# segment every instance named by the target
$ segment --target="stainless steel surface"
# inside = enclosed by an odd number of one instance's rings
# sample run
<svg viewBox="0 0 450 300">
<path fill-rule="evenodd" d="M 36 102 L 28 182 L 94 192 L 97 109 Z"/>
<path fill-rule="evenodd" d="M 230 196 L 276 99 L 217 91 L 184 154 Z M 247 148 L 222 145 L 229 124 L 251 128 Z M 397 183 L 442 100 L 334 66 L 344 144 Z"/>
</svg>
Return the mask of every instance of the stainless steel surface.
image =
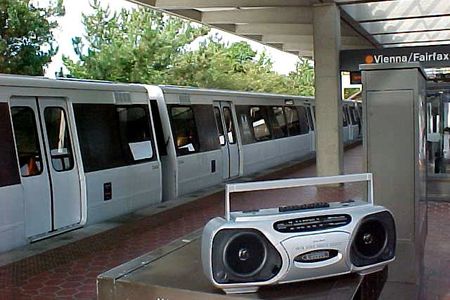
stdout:
<svg viewBox="0 0 450 300">
<path fill-rule="evenodd" d="M 165 247 L 156 250 L 102 274 L 97 278 L 98 294 L 98 300 L 135 299 L 163 299 L 204 300 L 227 299 L 281 299 L 285 300 L 304 299 L 352 299 L 356 293 L 364 277 L 354 274 L 307 282 L 264 287 L 258 293 L 238 295 L 227 295 L 212 286 L 203 274 L 200 259 L 200 248 L 199 231 L 194 233 Z"/>
<path fill-rule="evenodd" d="M 398 236 L 396 260 L 390 268 L 389 280 L 397 282 L 420 284 L 423 271 L 423 254 L 427 229 L 426 223 L 427 217 L 426 188 L 426 161 L 425 80 L 423 70 L 416 64 L 404 64 L 390 65 L 361 65 L 362 71 L 364 95 L 363 104 L 364 127 L 365 135 L 364 142 L 366 170 L 373 173 L 374 179 L 374 195 L 375 203 L 389 208 L 393 213 L 396 219 Z"/>
</svg>

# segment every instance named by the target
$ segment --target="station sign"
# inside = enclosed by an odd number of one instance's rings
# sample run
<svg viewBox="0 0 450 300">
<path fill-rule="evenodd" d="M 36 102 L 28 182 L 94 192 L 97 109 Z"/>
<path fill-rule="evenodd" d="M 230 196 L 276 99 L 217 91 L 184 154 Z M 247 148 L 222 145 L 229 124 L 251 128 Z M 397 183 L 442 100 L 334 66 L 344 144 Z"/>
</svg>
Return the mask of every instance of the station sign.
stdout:
<svg viewBox="0 0 450 300">
<path fill-rule="evenodd" d="M 392 48 L 374 49 L 350 50 L 344 50 L 340 52 L 340 71 L 359 71 L 359 64 L 388 64 L 399 63 L 420 62 L 424 68 L 437 68 L 450 67 L 450 44 L 448 45 L 413 47 Z"/>
</svg>

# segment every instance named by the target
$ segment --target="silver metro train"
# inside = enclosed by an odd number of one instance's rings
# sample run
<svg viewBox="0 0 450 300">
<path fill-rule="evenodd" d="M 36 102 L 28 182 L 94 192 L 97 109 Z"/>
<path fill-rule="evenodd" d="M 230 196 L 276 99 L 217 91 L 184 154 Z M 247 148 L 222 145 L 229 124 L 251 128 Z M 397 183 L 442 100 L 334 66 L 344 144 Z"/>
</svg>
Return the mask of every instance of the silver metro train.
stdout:
<svg viewBox="0 0 450 300">
<path fill-rule="evenodd" d="M 166 86 L 152 86 L 76 80 L 58 80 L 24 76 L 0 75 L 0 253 L 36 240 L 131 212 L 142 207 L 169 200 L 241 176 L 246 175 L 296 159 L 311 157 L 315 151 L 314 116 L 314 99 L 306 97 L 200 89 Z M 347 143 L 359 138 L 360 119 L 357 104 L 344 102 L 344 138 Z"/>
</svg>

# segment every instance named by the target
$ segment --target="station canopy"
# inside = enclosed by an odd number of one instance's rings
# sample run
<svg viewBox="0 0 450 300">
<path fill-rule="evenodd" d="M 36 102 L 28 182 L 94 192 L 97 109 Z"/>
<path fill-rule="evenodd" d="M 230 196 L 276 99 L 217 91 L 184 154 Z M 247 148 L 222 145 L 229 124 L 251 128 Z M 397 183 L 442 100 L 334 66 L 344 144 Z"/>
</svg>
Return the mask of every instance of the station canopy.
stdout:
<svg viewBox="0 0 450 300">
<path fill-rule="evenodd" d="M 433 45 L 450 44 L 450 0 L 387 0 L 383 1 L 357 0 L 229 0 L 130 0 L 130 1 L 155 8 L 257 41 L 284 51 L 307 57 L 313 57 L 313 5 L 334 2 L 339 6 L 341 14 L 341 50 Z"/>
</svg>

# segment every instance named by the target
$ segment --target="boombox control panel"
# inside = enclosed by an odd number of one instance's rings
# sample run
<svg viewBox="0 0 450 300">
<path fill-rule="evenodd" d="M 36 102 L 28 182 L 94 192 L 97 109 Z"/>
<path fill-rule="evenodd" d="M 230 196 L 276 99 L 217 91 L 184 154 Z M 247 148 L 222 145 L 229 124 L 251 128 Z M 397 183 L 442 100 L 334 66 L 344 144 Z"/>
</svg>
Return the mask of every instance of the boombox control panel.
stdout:
<svg viewBox="0 0 450 300">
<path fill-rule="evenodd" d="M 279 207 L 279 212 L 286 212 L 302 210 L 311 209 L 323 208 L 327 208 L 330 207 L 330 204 L 325 202 L 317 202 L 315 203 L 311 203 L 299 205 L 285 206 L 283 206 Z"/>
<path fill-rule="evenodd" d="M 279 221 L 274 224 L 274 229 L 279 232 L 285 233 L 304 232 L 329 229 L 344 226 L 351 222 L 351 216 L 347 214 L 335 214 L 333 215 L 326 215 L 310 217 L 292 219 Z"/>
</svg>

